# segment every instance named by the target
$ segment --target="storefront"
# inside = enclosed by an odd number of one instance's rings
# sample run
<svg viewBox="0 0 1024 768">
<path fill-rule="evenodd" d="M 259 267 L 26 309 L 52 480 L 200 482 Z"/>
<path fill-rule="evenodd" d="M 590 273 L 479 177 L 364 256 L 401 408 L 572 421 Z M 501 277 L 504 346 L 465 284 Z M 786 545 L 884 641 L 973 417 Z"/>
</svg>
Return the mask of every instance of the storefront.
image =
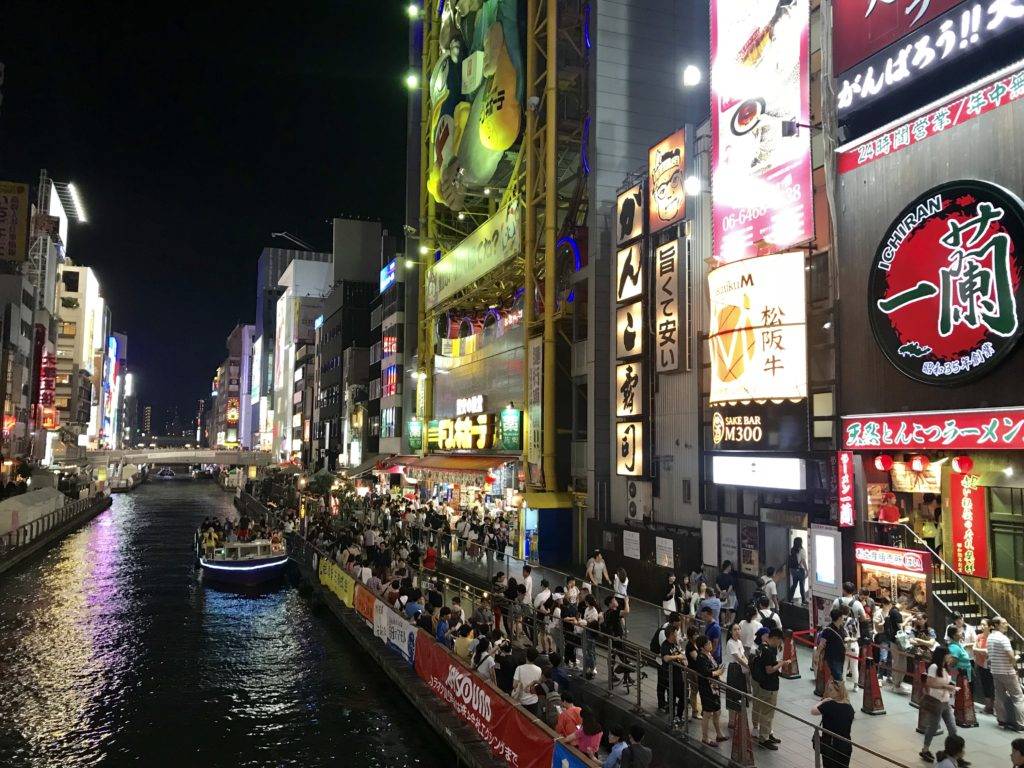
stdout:
<svg viewBox="0 0 1024 768">
<path fill-rule="evenodd" d="M 874 599 L 884 597 L 894 602 L 899 601 L 912 611 L 928 612 L 930 607 L 931 575 L 931 556 L 926 552 L 878 545 L 867 542 L 857 542 L 854 547 L 854 559 L 856 566 L 856 584 L 858 589 L 867 590 Z"/>
</svg>

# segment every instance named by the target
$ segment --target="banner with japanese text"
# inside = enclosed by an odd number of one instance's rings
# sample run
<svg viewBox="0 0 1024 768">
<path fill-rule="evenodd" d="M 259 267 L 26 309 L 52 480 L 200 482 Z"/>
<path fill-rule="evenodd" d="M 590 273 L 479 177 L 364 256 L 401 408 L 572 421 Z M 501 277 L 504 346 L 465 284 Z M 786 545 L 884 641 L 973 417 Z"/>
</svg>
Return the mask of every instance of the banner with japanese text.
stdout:
<svg viewBox="0 0 1024 768">
<path fill-rule="evenodd" d="M 356 610 L 367 622 L 372 627 L 374 623 L 374 615 L 376 599 L 372 592 L 360 584 L 357 584 L 355 589 L 354 606 Z"/>
<path fill-rule="evenodd" d="M 950 512 L 952 521 L 951 538 L 953 549 L 952 565 L 957 573 L 978 578 L 989 578 L 989 552 L 986 495 L 987 489 L 979 483 L 981 479 L 979 475 L 951 472 L 950 477 Z"/>
<path fill-rule="evenodd" d="M 415 668 L 418 675 L 461 719 L 474 728 L 482 739 L 489 744 L 493 754 L 514 768 L 551 768 L 554 742 L 550 734 L 532 722 L 529 716 L 445 650 L 423 631 L 419 631 L 416 638 Z"/>
<path fill-rule="evenodd" d="M 853 527 L 856 520 L 856 510 L 854 494 L 854 454 L 850 451 L 838 451 L 837 456 L 837 496 L 839 523 L 839 527 Z"/>
<path fill-rule="evenodd" d="M 326 558 L 320 558 L 318 572 L 320 583 L 327 588 L 345 605 L 349 607 L 354 607 L 355 580 L 334 562 Z"/>
<path fill-rule="evenodd" d="M 373 625 L 375 636 L 389 647 L 402 655 L 411 666 L 415 656 L 416 627 L 405 619 L 396 611 L 379 598 L 375 600 Z"/>
<path fill-rule="evenodd" d="M 1024 449 L 1024 408 L 996 408 L 945 412 L 941 411 L 850 416 L 842 417 L 842 444 L 845 449 L 909 450 L 1015 450 Z"/>
</svg>

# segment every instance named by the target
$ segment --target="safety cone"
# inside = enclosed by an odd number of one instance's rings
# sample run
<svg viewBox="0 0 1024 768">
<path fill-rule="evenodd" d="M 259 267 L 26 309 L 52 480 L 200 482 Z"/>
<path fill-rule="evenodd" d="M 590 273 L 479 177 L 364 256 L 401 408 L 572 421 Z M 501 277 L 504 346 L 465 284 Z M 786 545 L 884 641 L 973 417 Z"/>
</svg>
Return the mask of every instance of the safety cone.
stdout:
<svg viewBox="0 0 1024 768">
<path fill-rule="evenodd" d="M 780 677 L 791 680 L 801 678 L 798 659 L 796 653 L 792 630 L 786 630 L 783 648 L 783 658 L 789 658 L 793 660 L 789 663 L 784 665 L 780 671 Z"/>
<path fill-rule="evenodd" d="M 924 694 L 924 687 L 926 672 L 925 661 L 919 661 L 913 669 L 912 673 L 912 690 L 910 704 L 911 707 L 918 708 L 920 701 Z"/>
<path fill-rule="evenodd" d="M 958 688 L 954 700 L 954 712 L 956 725 L 961 728 L 969 728 L 978 727 L 978 721 L 976 715 L 973 697 L 971 690 L 971 683 L 964 672 L 960 672 L 957 677 Z"/>
<path fill-rule="evenodd" d="M 877 666 L 874 658 L 869 656 L 863 663 L 862 683 L 863 693 L 862 712 L 871 715 L 879 715 L 886 714 L 877 673 Z"/>
<path fill-rule="evenodd" d="M 818 663 L 816 672 L 814 694 L 819 697 L 824 695 L 824 690 L 832 679 L 832 675 L 828 666 L 822 657 Z"/>
<path fill-rule="evenodd" d="M 731 765 L 740 768 L 755 768 L 755 762 L 753 748 L 753 740 L 750 730 L 746 697 L 744 697 L 740 712 L 737 713 L 732 735 Z"/>
</svg>

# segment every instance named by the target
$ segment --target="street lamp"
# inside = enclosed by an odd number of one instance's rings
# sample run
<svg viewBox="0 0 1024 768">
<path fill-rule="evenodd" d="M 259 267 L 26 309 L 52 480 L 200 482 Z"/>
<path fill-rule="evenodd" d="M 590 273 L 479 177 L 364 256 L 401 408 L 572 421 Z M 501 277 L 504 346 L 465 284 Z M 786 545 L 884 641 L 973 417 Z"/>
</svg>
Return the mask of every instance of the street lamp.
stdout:
<svg viewBox="0 0 1024 768">
<path fill-rule="evenodd" d="M 685 66 L 682 77 L 684 87 L 690 88 L 698 86 L 702 79 L 702 73 L 699 67 L 692 64 Z"/>
<path fill-rule="evenodd" d="M 413 91 L 418 89 L 420 80 L 418 74 L 410 72 L 406 74 L 404 81 L 407 89 Z"/>
<path fill-rule="evenodd" d="M 410 19 L 414 20 L 419 18 L 420 14 L 420 8 L 418 4 L 414 3 L 410 3 L 407 7 L 407 13 Z"/>
<path fill-rule="evenodd" d="M 700 194 L 702 190 L 702 183 L 700 178 L 695 175 L 690 175 L 684 179 L 684 191 L 689 196 L 696 196 Z"/>
</svg>

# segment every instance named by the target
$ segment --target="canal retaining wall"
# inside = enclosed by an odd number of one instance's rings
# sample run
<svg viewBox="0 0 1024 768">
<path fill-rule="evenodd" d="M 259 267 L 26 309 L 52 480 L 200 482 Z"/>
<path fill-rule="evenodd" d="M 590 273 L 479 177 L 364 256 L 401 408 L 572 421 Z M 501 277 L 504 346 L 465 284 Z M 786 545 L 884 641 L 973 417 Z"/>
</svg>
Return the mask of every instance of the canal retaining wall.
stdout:
<svg viewBox="0 0 1024 768">
<path fill-rule="evenodd" d="M 0 540 L 0 575 L 32 559 L 46 550 L 69 533 L 74 531 L 110 507 L 112 501 L 109 496 L 98 496 L 91 499 L 74 500 L 62 508 L 9 533 Z"/>
</svg>

